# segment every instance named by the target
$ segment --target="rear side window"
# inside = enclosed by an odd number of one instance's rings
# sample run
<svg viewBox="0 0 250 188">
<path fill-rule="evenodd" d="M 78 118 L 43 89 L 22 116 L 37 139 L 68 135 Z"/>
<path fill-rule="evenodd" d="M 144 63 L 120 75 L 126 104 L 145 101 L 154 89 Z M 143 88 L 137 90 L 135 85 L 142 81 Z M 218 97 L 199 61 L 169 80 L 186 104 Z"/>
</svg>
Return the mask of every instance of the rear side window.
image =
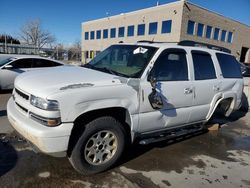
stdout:
<svg viewBox="0 0 250 188">
<path fill-rule="evenodd" d="M 194 66 L 195 80 L 200 80 L 215 79 L 216 77 L 215 69 L 213 63 L 211 56 L 211 55 L 205 52 L 199 51 L 192 51 L 193 64 Z"/>
<path fill-rule="evenodd" d="M 220 66 L 221 68 L 222 74 L 224 78 L 242 78 L 241 70 L 240 69 L 240 65 L 237 60 L 233 56 L 225 54 L 220 53 L 216 53 L 217 58 Z"/>
<path fill-rule="evenodd" d="M 28 59 L 19 59 L 11 63 L 11 64 L 13 67 L 13 69 L 27 68 L 31 68 L 32 63 L 32 59 L 30 58 L 26 58 Z"/>
<path fill-rule="evenodd" d="M 60 64 L 55 62 L 43 59 L 33 59 L 33 61 L 32 68 L 36 68 L 47 67 L 59 66 Z"/>
<path fill-rule="evenodd" d="M 152 74 L 156 79 L 158 81 L 183 81 L 188 80 L 188 70 L 186 56 L 186 52 L 183 50 L 168 49 L 161 54 L 155 63 L 154 68 L 153 66 Z"/>
</svg>

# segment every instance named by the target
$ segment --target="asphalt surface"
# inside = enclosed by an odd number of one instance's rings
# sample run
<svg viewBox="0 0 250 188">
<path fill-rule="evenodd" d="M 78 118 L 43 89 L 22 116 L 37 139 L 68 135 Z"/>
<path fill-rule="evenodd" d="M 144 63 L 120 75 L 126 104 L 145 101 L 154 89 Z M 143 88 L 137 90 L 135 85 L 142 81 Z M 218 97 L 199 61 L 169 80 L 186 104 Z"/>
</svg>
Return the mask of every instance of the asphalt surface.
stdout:
<svg viewBox="0 0 250 188">
<path fill-rule="evenodd" d="M 158 187 L 214 187 L 250 187 L 250 113 L 242 112 L 236 112 L 229 118 L 214 117 L 207 125 L 215 127 L 219 124 L 221 128 L 217 130 L 205 132 L 201 132 L 181 138 L 144 146 L 140 145 L 134 145 L 125 153 L 121 162 L 114 168 L 106 172 L 97 175 L 87 176 L 83 176 L 75 172 L 66 158 L 55 158 L 41 154 L 34 153 L 26 142 L 18 137 L 10 126 L 6 116 L 6 104 L 8 99 L 12 94 L 3 92 L 0 96 L 0 187 L 95 187 L 124 187 L 128 188 L 137 187 L 147 187 L 151 188 Z"/>
</svg>

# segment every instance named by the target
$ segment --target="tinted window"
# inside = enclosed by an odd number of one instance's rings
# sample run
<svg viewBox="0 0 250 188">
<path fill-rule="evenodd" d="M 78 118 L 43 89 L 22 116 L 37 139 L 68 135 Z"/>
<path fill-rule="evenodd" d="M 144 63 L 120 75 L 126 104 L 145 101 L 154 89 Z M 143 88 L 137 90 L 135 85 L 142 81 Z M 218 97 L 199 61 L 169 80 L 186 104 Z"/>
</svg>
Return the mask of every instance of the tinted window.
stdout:
<svg viewBox="0 0 250 188">
<path fill-rule="evenodd" d="M 139 23 L 138 28 L 137 34 L 138 36 L 145 35 L 145 24 L 140 24 Z"/>
<path fill-rule="evenodd" d="M 222 30 L 221 37 L 221 41 L 225 41 L 226 35 L 226 31 L 224 30 Z"/>
<path fill-rule="evenodd" d="M 228 32 L 228 38 L 227 42 L 232 43 L 233 33 L 232 32 Z"/>
<path fill-rule="evenodd" d="M 213 62 L 211 58 L 210 54 L 203 52 L 196 51 L 192 51 L 193 64 L 194 66 L 195 80 L 201 80 L 212 79 L 216 78 L 215 68 L 214 67 Z"/>
<path fill-rule="evenodd" d="M 125 29 L 124 27 L 119 27 L 118 32 L 118 37 L 124 37 L 124 33 Z"/>
<path fill-rule="evenodd" d="M 115 38 L 116 36 L 116 28 L 112 28 L 110 31 L 110 36 L 111 38 Z"/>
<path fill-rule="evenodd" d="M 96 32 L 92 31 L 90 33 L 90 39 L 93 40 L 94 38 L 95 33 Z"/>
<path fill-rule="evenodd" d="M 167 21 L 162 21 L 162 28 L 161 33 L 171 33 L 172 21 L 173 20 L 165 20 Z"/>
<path fill-rule="evenodd" d="M 32 63 L 32 59 L 30 58 L 26 58 L 28 59 L 20 59 L 13 62 L 11 64 L 13 67 L 13 69 L 26 68 L 31 68 Z"/>
<path fill-rule="evenodd" d="M 225 54 L 217 53 L 216 54 L 216 55 L 220 65 L 223 77 L 226 78 L 242 78 L 241 70 L 240 69 L 240 65 L 237 60 L 233 56 Z"/>
<path fill-rule="evenodd" d="M 58 66 L 61 65 L 61 64 L 51 61 L 43 59 L 33 59 L 32 68 L 35 68 L 48 67 Z"/>
<path fill-rule="evenodd" d="M 101 30 L 97 30 L 96 33 L 96 39 L 100 39 L 101 37 Z"/>
<path fill-rule="evenodd" d="M 149 23 L 149 33 L 148 34 L 150 35 L 158 33 L 157 32 L 157 24 L 159 23 L 156 22 L 152 22 L 154 23 Z"/>
<path fill-rule="evenodd" d="M 103 37 L 104 39 L 108 38 L 108 29 L 104 29 L 103 32 Z"/>
<path fill-rule="evenodd" d="M 152 70 L 152 75 L 159 81 L 181 81 L 188 80 L 188 71 L 186 57 L 186 53 L 183 51 L 173 51 L 165 50 L 167 51 L 163 52 L 157 60 Z"/>
<path fill-rule="evenodd" d="M 211 38 L 211 34 L 212 28 L 211 26 L 207 26 L 206 29 L 206 38 L 210 39 Z"/>
<path fill-rule="evenodd" d="M 218 40 L 219 38 L 219 28 L 215 28 L 214 33 L 214 37 L 213 38 L 214 40 Z"/>
<path fill-rule="evenodd" d="M 187 34 L 189 34 L 193 35 L 194 34 L 194 30 L 195 22 L 190 20 L 188 21 Z"/>
<path fill-rule="evenodd" d="M 89 32 L 85 32 L 85 40 L 88 40 L 89 38 Z"/>
<path fill-rule="evenodd" d="M 128 26 L 127 35 L 128 36 L 134 36 L 134 26 L 132 25 L 130 26 Z"/>
<path fill-rule="evenodd" d="M 204 24 L 198 23 L 197 36 L 203 37 L 201 36 L 203 36 L 203 32 Z"/>
</svg>

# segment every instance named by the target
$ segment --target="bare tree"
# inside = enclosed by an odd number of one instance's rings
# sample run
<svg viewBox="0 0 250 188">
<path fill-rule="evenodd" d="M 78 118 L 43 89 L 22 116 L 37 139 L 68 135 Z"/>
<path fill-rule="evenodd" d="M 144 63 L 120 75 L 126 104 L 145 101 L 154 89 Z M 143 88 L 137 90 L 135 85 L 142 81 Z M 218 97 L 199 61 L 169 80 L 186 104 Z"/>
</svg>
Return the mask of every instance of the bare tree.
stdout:
<svg viewBox="0 0 250 188">
<path fill-rule="evenodd" d="M 22 26 L 20 34 L 21 39 L 27 44 L 33 45 L 37 47 L 39 49 L 45 46 L 45 45 L 49 45 L 54 42 L 55 42 L 55 38 L 49 31 L 45 30 L 42 28 L 40 20 L 34 20 L 26 22 L 23 26 Z"/>
<path fill-rule="evenodd" d="M 80 61 L 81 55 L 81 44 L 80 40 L 76 40 L 74 44 L 70 47 L 69 47 L 68 51 L 69 55 L 69 59 L 72 60 Z"/>
</svg>

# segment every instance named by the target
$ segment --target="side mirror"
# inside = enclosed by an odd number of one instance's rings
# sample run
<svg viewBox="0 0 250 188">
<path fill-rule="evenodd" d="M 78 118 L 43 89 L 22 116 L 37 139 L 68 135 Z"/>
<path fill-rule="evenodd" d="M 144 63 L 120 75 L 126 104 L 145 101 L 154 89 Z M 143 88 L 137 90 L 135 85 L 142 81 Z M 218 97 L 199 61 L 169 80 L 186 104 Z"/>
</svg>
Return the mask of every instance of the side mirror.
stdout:
<svg viewBox="0 0 250 188">
<path fill-rule="evenodd" d="M 157 82 L 155 77 L 153 76 L 151 72 L 150 72 L 147 79 L 150 83 L 152 87 L 152 89 L 156 89 L 156 82 Z"/>
<path fill-rule="evenodd" d="M 149 81 L 152 87 L 152 91 L 149 95 L 148 98 L 151 105 L 153 109 L 154 109 L 158 110 L 163 108 L 163 103 L 162 98 L 158 92 L 156 90 L 156 85 L 157 81 L 155 77 L 150 73 L 149 74 L 147 80 Z"/>
<path fill-rule="evenodd" d="M 10 70 L 14 68 L 13 67 L 12 65 L 6 65 L 5 67 L 4 65 L 4 69 Z"/>
</svg>

